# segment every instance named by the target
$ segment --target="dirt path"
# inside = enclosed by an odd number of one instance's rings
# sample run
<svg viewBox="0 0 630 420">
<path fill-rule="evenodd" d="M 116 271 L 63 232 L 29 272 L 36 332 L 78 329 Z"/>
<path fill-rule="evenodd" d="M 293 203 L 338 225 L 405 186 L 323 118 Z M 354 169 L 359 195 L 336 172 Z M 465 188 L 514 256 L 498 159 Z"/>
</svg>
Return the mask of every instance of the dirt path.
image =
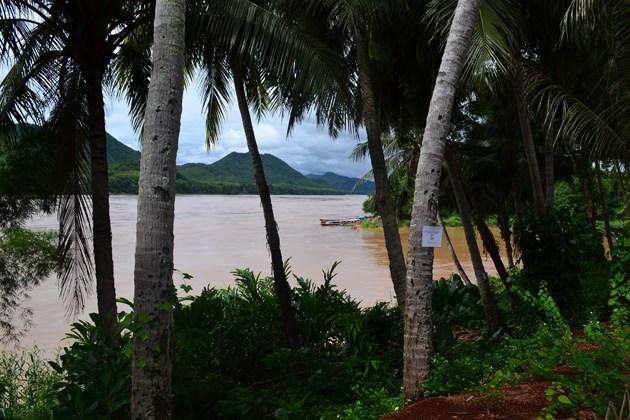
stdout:
<svg viewBox="0 0 630 420">
<path fill-rule="evenodd" d="M 545 392 L 550 382 L 538 381 L 523 384 L 507 386 L 492 391 L 463 393 L 450 396 L 431 397 L 408 406 L 395 413 L 386 416 L 383 420 L 421 420 L 456 419 L 506 419 L 515 420 L 534 419 L 547 404 Z"/>
</svg>

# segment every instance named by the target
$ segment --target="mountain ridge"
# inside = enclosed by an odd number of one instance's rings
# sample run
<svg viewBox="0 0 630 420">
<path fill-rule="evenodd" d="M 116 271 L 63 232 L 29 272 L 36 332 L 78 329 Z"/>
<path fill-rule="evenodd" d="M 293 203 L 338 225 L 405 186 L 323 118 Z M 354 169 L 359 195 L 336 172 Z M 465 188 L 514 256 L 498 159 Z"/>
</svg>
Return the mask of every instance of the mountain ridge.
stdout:
<svg viewBox="0 0 630 420">
<path fill-rule="evenodd" d="M 178 193 L 191 194 L 256 194 L 257 191 L 251 159 L 248 153 L 231 152 L 222 158 L 211 164 L 199 163 L 188 163 L 177 166 L 176 189 Z M 304 175 L 279 158 L 271 154 L 263 153 L 261 157 L 267 181 L 273 194 L 297 194 L 323 195 L 366 194 L 361 190 L 354 191 L 353 187 L 358 179 L 343 176 L 328 172 L 325 178 L 314 175 Z M 119 193 L 136 194 L 138 189 L 140 152 L 127 146 L 108 134 L 108 160 L 110 167 L 110 193 Z"/>
</svg>

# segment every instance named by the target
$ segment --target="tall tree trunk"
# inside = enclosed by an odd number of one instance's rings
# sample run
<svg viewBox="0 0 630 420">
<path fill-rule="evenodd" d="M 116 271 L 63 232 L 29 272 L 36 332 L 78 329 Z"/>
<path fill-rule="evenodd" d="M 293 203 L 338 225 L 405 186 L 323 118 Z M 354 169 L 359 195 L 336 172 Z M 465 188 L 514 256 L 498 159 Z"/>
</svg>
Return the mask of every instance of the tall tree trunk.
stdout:
<svg viewBox="0 0 630 420">
<path fill-rule="evenodd" d="M 596 161 L 595 167 L 601 208 L 605 226 L 605 232 L 609 250 L 609 252 L 612 256 L 612 252 L 614 244 L 611 231 L 606 196 L 602 179 L 600 166 L 599 161 Z"/>
<path fill-rule="evenodd" d="M 450 121 L 457 87 L 474 27 L 479 13 L 480 0 L 459 0 L 454 15 L 432 96 L 426 123 L 417 171 L 409 239 L 406 298 L 404 316 L 404 361 L 403 384 L 404 396 L 406 400 L 415 400 L 423 397 L 423 386 L 430 367 L 433 337 L 432 305 L 433 285 L 433 268 L 434 248 L 421 247 L 423 226 L 435 226 L 437 221 L 438 201 L 442 161 L 447 137 L 451 128 Z"/>
<path fill-rule="evenodd" d="M 137 325 L 145 334 L 134 334 L 131 409 L 132 419 L 170 419 L 172 415 L 172 307 L 174 301 L 173 271 L 174 217 L 176 163 L 184 84 L 184 38 L 186 1 L 182 0 L 156 0 L 154 30 L 153 61 L 147 101 L 145 110 L 139 185 L 135 260 L 134 283 L 135 287 L 134 298 Z"/>
<path fill-rule="evenodd" d="M 447 246 L 452 259 L 458 273 L 465 285 L 470 286 L 472 284 L 468 276 L 463 268 L 459 259 L 456 253 L 450 238 L 447 227 L 443 223 L 440 215 L 438 211 L 437 217 L 439 224 L 443 226 L 444 235 L 446 240 Z"/>
<path fill-rule="evenodd" d="M 93 229 L 93 244 L 95 267 L 98 313 L 102 316 L 106 336 L 115 344 L 119 341 L 115 335 L 115 327 L 117 310 L 112 250 L 112 238 L 109 205 L 107 142 L 105 125 L 104 104 L 102 89 L 102 72 L 95 71 L 88 74 L 86 85 L 87 89 L 86 94 L 89 118 L 89 134 L 91 153 L 91 186 Z"/>
<path fill-rule="evenodd" d="M 513 82 L 513 89 L 521 132 L 523 145 L 531 184 L 535 207 L 538 215 L 541 216 L 546 213 L 546 209 L 542 183 L 540 177 L 540 172 L 537 160 L 533 135 L 526 101 L 523 89 L 522 73 L 518 70 Z"/>
<path fill-rule="evenodd" d="M 478 287 L 486 321 L 493 332 L 501 326 L 501 318 L 496 303 L 489 286 L 488 276 L 483 264 L 472 222 L 472 211 L 466 193 L 459 165 L 455 159 L 448 150 L 445 155 L 448 167 L 448 176 L 453 189 L 463 226 Z"/>
<path fill-rule="evenodd" d="M 508 267 L 513 269 L 514 265 L 514 258 L 512 244 L 511 231 L 508 217 L 503 210 L 498 216 L 497 219 L 498 226 L 501 233 L 502 240 L 503 240 L 505 245 L 508 262 Z"/>
<path fill-rule="evenodd" d="M 629 192 L 630 188 L 626 186 L 626 182 L 624 179 L 624 175 L 620 167 L 619 161 L 614 161 L 615 169 L 618 178 L 619 186 L 625 202 L 625 210 L 630 212 L 630 194 Z"/>
<path fill-rule="evenodd" d="M 508 290 L 509 288 L 506 282 L 508 277 L 508 273 L 502 260 L 498 246 L 494 237 L 488 226 L 482 218 L 476 215 L 475 220 L 475 224 L 480 235 L 485 250 L 490 256 L 493 262 L 498 275 Z"/>
<path fill-rule="evenodd" d="M 591 224 L 595 226 L 597 218 L 597 213 L 594 202 L 593 193 L 592 173 L 590 161 L 583 156 L 581 165 L 582 171 L 582 177 L 583 187 L 587 209 L 587 216 Z"/>
<path fill-rule="evenodd" d="M 367 134 L 367 139 L 376 190 L 375 199 L 382 221 L 386 247 L 388 255 L 390 272 L 399 308 L 404 308 L 405 298 L 406 266 L 399 233 L 395 207 L 390 189 L 381 138 L 381 132 L 380 121 L 375 100 L 370 72 L 370 68 L 367 36 L 362 29 L 355 30 L 357 51 L 357 61 L 359 76 L 359 81 L 362 103 L 363 117 Z"/>
<path fill-rule="evenodd" d="M 546 134 L 545 139 L 545 203 L 548 208 L 553 208 L 554 204 L 555 187 L 554 152 L 554 144 L 552 136 L 550 134 Z"/>
<path fill-rule="evenodd" d="M 256 183 L 260 198 L 264 216 L 267 241 L 271 257 L 275 291 L 279 301 L 282 321 L 285 338 L 289 347 L 296 348 L 300 345 L 294 309 L 291 305 L 291 290 L 287 280 L 280 245 L 280 240 L 276 221 L 274 216 L 270 192 L 265 176 L 263 165 L 259 152 L 250 115 L 242 77 L 239 71 L 233 66 L 232 70 L 236 95 L 245 133 L 248 148 L 252 161 Z"/>
</svg>

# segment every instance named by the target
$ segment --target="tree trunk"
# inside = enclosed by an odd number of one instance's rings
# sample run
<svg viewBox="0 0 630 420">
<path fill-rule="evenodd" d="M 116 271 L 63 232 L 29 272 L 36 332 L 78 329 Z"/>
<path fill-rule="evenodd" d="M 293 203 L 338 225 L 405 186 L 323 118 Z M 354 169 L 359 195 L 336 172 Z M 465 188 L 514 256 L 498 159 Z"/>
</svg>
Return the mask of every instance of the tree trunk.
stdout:
<svg viewBox="0 0 630 420">
<path fill-rule="evenodd" d="M 294 309 L 291 305 L 291 290 L 287 280 L 280 245 L 280 240 L 276 221 L 274 216 L 270 192 L 265 176 L 263 165 L 259 152 L 250 115 L 242 77 L 238 70 L 233 67 L 232 71 L 233 75 L 236 95 L 245 133 L 248 148 L 252 161 L 256 183 L 260 198 L 264 216 L 267 241 L 271 257 L 275 291 L 279 301 L 284 333 L 288 346 L 292 348 L 299 348 L 299 338 Z"/>
<path fill-rule="evenodd" d="M 368 41 L 361 29 L 357 29 L 355 33 L 356 37 L 357 61 L 359 76 L 359 81 L 362 103 L 363 117 L 367 134 L 368 147 L 370 156 L 376 190 L 375 199 L 382 221 L 386 247 L 388 255 L 390 272 L 398 304 L 401 309 L 404 307 L 405 297 L 406 267 L 398 227 L 398 222 L 389 184 L 381 138 L 381 130 L 379 117 L 373 91 L 373 85 L 371 79 L 369 64 Z"/>
<path fill-rule="evenodd" d="M 508 262 L 508 267 L 513 269 L 514 265 L 514 259 L 513 252 L 511 235 L 511 231 L 509 223 L 508 216 L 502 211 L 497 217 L 498 226 L 500 230 L 502 239 L 505 245 Z"/>
<path fill-rule="evenodd" d="M 524 150 L 527 163 L 534 201 L 537 213 L 540 216 L 546 214 L 546 209 L 542 183 L 541 183 L 539 167 L 536 156 L 535 146 L 528 109 L 523 90 L 522 74 L 518 71 L 513 82 L 513 87 L 516 105 L 521 131 Z"/>
<path fill-rule="evenodd" d="M 403 381 L 404 399 L 415 400 L 423 397 L 423 384 L 429 371 L 433 338 L 432 304 L 433 284 L 433 248 L 422 247 L 422 227 L 436 225 L 441 167 L 447 137 L 451 128 L 450 120 L 457 87 L 474 27 L 479 13 L 480 0 L 459 0 L 455 12 L 440 66 L 429 108 L 416 176 L 416 181 L 409 238 L 409 247 L 404 318 L 404 364 Z"/>
<path fill-rule="evenodd" d="M 554 204 L 555 187 L 554 154 L 554 145 L 552 136 L 550 134 L 546 134 L 545 139 L 545 203 L 548 208 L 553 208 Z"/>
<path fill-rule="evenodd" d="M 596 161 L 595 168 L 596 172 L 596 176 L 599 192 L 600 203 L 602 210 L 602 215 L 604 220 L 605 228 L 605 232 L 608 245 L 608 249 L 611 256 L 614 244 L 611 231 L 606 196 L 603 184 L 601 175 L 601 171 L 599 161 Z"/>
<path fill-rule="evenodd" d="M 464 270 L 452 244 L 447 228 L 443 223 L 440 215 L 438 211 L 437 217 L 439 224 L 443 226 L 444 235 L 445 237 L 448 249 L 458 273 L 465 285 L 470 286 L 472 284 L 469 278 Z"/>
<path fill-rule="evenodd" d="M 497 273 L 508 290 L 509 286 L 505 283 L 508 277 L 508 273 L 502 260 L 498 246 L 494 237 L 488 226 L 482 218 L 477 216 L 474 220 L 483 243 L 484 248 L 488 253 L 493 261 Z"/>
<path fill-rule="evenodd" d="M 132 377 L 131 419 L 170 419 L 172 414 L 172 305 L 175 299 L 173 281 L 173 235 L 176 163 L 184 84 L 184 60 L 185 0 L 157 0 L 155 8 L 154 29 L 153 61 L 147 101 L 145 110 L 139 185 L 134 280 L 135 289 L 134 298 L 137 327 L 145 334 L 134 334 Z"/>
<path fill-rule="evenodd" d="M 583 187 L 585 198 L 587 210 L 587 215 L 588 219 L 593 226 L 595 226 L 597 218 L 597 214 L 594 202 L 593 194 L 593 190 L 592 175 L 591 166 L 589 160 L 584 157 L 582 160 L 583 165 L 581 165 L 582 169 L 582 177 Z"/>
<path fill-rule="evenodd" d="M 93 241 L 98 312 L 103 319 L 105 334 L 112 343 L 116 344 L 119 338 L 115 336 L 115 327 L 117 310 L 112 251 L 112 238 L 109 205 L 107 142 L 105 126 L 104 103 L 102 89 L 102 72 L 96 71 L 87 76 L 86 93 L 88 112 L 89 135 L 91 152 L 91 182 Z"/>
<path fill-rule="evenodd" d="M 484 267 L 476 238 L 472 221 L 472 211 L 466 193 L 459 165 L 455 158 L 447 150 L 446 158 L 448 169 L 448 176 L 453 189 L 463 226 L 477 283 L 484 312 L 484 315 L 490 329 L 493 331 L 497 330 L 501 325 L 501 318 L 496 303 L 489 286 L 487 273 Z"/>
</svg>

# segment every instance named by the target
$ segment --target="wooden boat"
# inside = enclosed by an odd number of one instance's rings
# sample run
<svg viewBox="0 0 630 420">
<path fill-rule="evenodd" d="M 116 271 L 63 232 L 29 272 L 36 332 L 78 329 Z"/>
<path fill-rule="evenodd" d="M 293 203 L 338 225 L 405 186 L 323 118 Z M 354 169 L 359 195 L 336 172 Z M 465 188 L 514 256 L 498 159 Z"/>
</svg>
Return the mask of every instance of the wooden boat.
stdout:
<svg viewBox="0 0 630 420">
<path fill-rule="evenodd" d="M 361 222 L 362 218 L 356 217 L 355 218 L 335 219 L 320 219 L 320 222 L 322 226 L 351 226 L 359 224 Z"/>
</svg>

